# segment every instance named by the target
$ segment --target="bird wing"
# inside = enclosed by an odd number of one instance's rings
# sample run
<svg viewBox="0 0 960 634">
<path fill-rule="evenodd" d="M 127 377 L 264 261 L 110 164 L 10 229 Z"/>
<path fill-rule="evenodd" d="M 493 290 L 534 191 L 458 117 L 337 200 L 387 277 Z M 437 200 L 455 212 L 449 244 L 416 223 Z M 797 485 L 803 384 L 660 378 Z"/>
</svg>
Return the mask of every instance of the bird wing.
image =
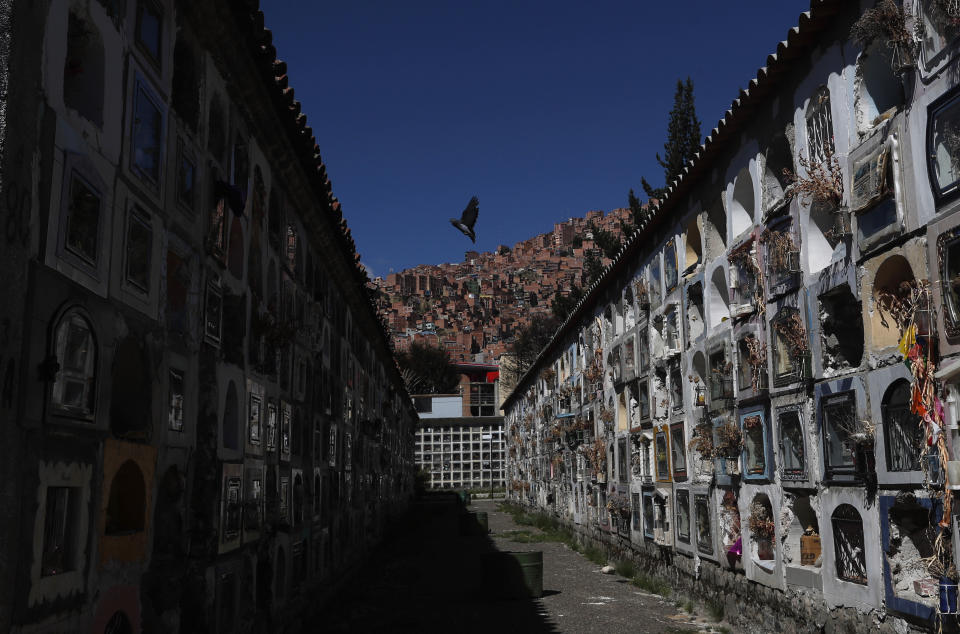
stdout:
<svg viewBox="0 0 960 634">
<path fill-rule="evenodd" d="M 476 222 L 479 209 L 478 197 L 473 196 L 464 210 L 461 216 L 460 222 L 468 227 L 472 229 Z"/>
</svg>

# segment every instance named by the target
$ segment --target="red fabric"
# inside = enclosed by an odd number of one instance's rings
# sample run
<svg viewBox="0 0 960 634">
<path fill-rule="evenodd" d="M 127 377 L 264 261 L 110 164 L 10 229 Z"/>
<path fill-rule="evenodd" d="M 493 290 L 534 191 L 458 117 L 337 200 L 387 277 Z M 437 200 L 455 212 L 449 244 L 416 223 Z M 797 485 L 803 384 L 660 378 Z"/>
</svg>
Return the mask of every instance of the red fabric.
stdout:
<svg viewBox="0 0 960 634">
<path fill-rule="evenodd" d="M 499 376 L 499 371 L 495 371 L 491 372 L 486 373 L 486 382 L 491 383 L 497 380 Z"/>
</svg>

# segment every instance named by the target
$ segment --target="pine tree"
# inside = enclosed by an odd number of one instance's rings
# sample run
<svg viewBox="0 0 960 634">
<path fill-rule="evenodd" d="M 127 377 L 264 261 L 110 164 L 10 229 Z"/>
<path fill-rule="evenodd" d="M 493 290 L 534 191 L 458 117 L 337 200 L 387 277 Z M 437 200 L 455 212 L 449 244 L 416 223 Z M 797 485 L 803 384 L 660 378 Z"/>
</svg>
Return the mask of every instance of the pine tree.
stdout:
<svg viewBox="0 0 960 634">
<path fill-rule="evenodd" d="M 688 77 L 685 82 L 678 80 L 668 125 L 668 137 L 664 147 L 663 158 L 658 152 L 655 159 L 664 168 L 665 187 L 654 188 L 645 178 L 641 178 L 642 187 L 648 198 L 662 199 L 666 192 L 666 186 L 679 176 L 687 162 L 692 159 L 700 144 L 700 122 L 696 116 L 692 80 Z M 630 205 L 635 217 L 633 222 L 637 225 L 637 215 L 641 212 L 639 203 L 631 189 L 630 196 Z"/>
</svg>

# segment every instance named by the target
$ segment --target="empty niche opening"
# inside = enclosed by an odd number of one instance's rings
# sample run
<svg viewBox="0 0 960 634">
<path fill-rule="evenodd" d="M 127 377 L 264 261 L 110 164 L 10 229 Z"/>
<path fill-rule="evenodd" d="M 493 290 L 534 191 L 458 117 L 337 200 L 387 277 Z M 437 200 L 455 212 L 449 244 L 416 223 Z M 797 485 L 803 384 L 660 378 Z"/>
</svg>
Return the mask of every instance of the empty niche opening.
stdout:
<svg viewBox="0 0 960 634">
<path fill-rule="evenodd" d="M 879 123 L 885 118 L 880 116 L 903 104 L 904 100 L 903 86 L 899 78 L 895 75 L 891 66 L 891 49 L 878 43 L 861 54 L 857 60 L 856 73 L 856 111 L 859 129 L 863 131 L 868 130 Z"/>
<path fill-rule="evenodd" d="M 107 535 L 124 535 L 142 531 L 144 527 L 145 495 L 145 484 L 143 475 L 138 465 L 133 460 L 128 460 L 121 465 L 111 481 L 108 506 L 106 512 L 106 518 L 105 531 Z"/>
<path fill-rule="evenodd" d="M 687 322 L 688 341 L 694 341 L 703 334 L 704 330 L 703 299 L 703 284 L 699 282 L 688 287 Z"/>
<path fill-rule="evenodd" d="M 775 522 L 771 503 L 767 495 L 762 493 L 754 496 L 751 502 L 749 522 L 749 526 L 751 537 L 751 556 L 755 561 L 764 562 L 774 561 Z M 760 567 L 768 572 L 772 571 L 768 564 Z"/>
<path fill-rule="evenodd" d="M 872 298 L 873 309 L 870 316 L 870 323 L 873 345 L 877 348 L 882 348 L 899 345 L 900 337 L 900 331 L 896 321 L 887 309 L 888 304 L 886 300 L 898 297 L 902 286 L 906 284 L 907 289 L 915 278 L 912 268 L 906 258 L 900 255 L 890 255 L 878 268 L 874 278 Z"/>
<path fill-rule="evenodd" d="M 821 338 L 824 367 L 836 370 L 859 367 L 864 351 L 863 340 L 863 323 L 860 303 L 853 295 L 848 285 L 844 285 L 819 297 L 820 310 Z"/>
<path fill-rule="evenodd" d="M 138 340 L 129 335 L 116 347 L 112 371 L 112 380 L 110 422 L 111 431 L 118 437 L 133 437 L 139 439 L 149 438 L 151 419 L 151 388 L 147 362 L 145 358 L 146 352 L 142 349 Z"/>
<path fill-rule="evenodd" d="M 726 237 L 726 214 L 723 208 L 721 201 L 717 200 L 707 211 L 704 227 L 705 241 L 707 252 L 710 257 L 714 257 L 721 254 L 725 251 L 727 238 Z"/>
<path fill-rule="evenodd" d="M 930 510 L 921 504 L 910 494 L 900 494 L 888 513 L 890 541 L 885 554 L 890 568 L 891 581 L 895 594 L 900 598 L 933 606 L 937 598 L 937 580 L 931 577 L 924 560 L 930 561 L 935 555 L 934 544 L 937 535 L 930 517 Z"/>
<path fill-rule="evenodd" d="M 691 270 L 702 261 L 702 254 L 703 250 L 702 239 L 698 217 L 693 217 L 687 226 L 685 244 L 684 272 Z"/>
<path fill-rule="evenodd" d="M 785 202 L 785 192 L 790 184 L 787 173 L 793 174 L 794 170 L 792 154 L 788 141 L 783 134 L 778 134 L 773 140 L 767 150 L 765 157 L 763 183 L 764 209 L 769 210 Z"/>
<path fill-rule="evenodd" d="M 749 229 L 753 222 L 753 217 L 755 206 L 755 200 L 753 182 L 748 168 L 742 168 L 735 179 L 730 208 L 732 235 L 737 236 Z"/>
<path fill-rule="evenodd" d="M 832 260 L 835 247 L 840 243 L 840 237 L 835 232 L 837 221 L 837 212 L 830 204 L 821 202 L 813 202 L 810 206 L 808 213 L 809 222 L 807 224 L 807 251 L 809 272 L 814 273 L 826 268 Z"/>
<path fill-rule="evenodd" d="M 781 536 L 783 560 L 787 565 L 820 568 L 822 561 L 822 555 L 819 525 L 816 513 L 811 503 L 811 496 L 804 494 L 791 495 L 787 494 L 784 499 L 785 516 L 790 519 L 786 534 Z"/>
<path fill-rule="evenodd" d="M 102 127 L 105 78 L 105 57 L 103 43 L 99 32 L 90 22 L 71 11 L 68 18 L 67 51 L 64 66 L 63 95 L 65 106 L 73 109 L 98 127 Z"/>
<path fill-rule="evenodd" d="M 711 277 L 710 310 L 710 326 L 714 327 L 729 319 L 730 315 L 729 310 L 729 294 L 724 271 L 722 267 L 717 267 L 714 271 Z"/>
</svg>

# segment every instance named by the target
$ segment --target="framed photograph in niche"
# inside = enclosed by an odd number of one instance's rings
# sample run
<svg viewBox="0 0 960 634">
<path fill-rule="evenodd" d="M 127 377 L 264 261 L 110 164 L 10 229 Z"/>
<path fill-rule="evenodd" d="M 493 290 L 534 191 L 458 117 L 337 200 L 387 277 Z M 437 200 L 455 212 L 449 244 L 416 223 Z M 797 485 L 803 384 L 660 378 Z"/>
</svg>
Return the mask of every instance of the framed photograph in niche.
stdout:
<svg viewBox="0 0 960 634">
<path fill-rule="evenodd" d="M 184 376 L 182 371 L 172 368 L 169 370 L 168 399 L 168 429 L 182 433 L 184 424 Z"/>
<path fill-rule="evenodd" d="M 261 441 L 261 398 L 254 394 L 250 394 L 249 414 L 248 437 L 250 444 L 256 445 L 260 445 Z"/>
</svg>

